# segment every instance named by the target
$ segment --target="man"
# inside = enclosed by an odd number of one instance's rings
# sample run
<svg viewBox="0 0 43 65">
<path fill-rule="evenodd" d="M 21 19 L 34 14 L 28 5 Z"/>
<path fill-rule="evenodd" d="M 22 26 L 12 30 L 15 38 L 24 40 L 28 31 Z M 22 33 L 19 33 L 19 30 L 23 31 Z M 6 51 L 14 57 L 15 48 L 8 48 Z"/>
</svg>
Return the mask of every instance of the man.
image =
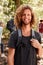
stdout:
<svg viewBox="0 0 43 65">
<path fill-rule="evenodd" d="M 4 46 L 2 40 L 2 36 L 4 24 L 1 20 L 0 22 L 0 47 L 1 57 L 5 57 L 4 50 Z"/>
<path fill-rule="evenodd" d="M 36 55 L 38 51 L 38 53 L 39 57 L 43 56 L 42 55 L 41 51 L 42 53 L 42 48 L 40 44 L 41 43 L 41 39 L 39 33 L 35 32 L 35 34 L 37 38 L 37 39 L 32 38 L 32 26 L 35 22 L 34 15 L 32 11 L 31 7 L 30 7 L 27 5 L 22 5 L 17 9 L 15 17 L 14 21 L 15 19 L 15 24 L 17 28 L 18 29 L 20 29 L 22 34 L 22 39 L 19 45 L 17 47 L 18 34 L 18 30 L 16 31 L 14 31 L 11 35 L 8 46 L 9 47 L 8 56 L 8 65 L 37 65 L 37 58 Z M 37 50 L 37 51 L 36 51 L 36 50 Z"/>
<path fill-rule="evenodd" d="M 40 20 L 39 27 L 39 32 L 42 33 L 43 33 L 43 20 Z"/>
</svg>

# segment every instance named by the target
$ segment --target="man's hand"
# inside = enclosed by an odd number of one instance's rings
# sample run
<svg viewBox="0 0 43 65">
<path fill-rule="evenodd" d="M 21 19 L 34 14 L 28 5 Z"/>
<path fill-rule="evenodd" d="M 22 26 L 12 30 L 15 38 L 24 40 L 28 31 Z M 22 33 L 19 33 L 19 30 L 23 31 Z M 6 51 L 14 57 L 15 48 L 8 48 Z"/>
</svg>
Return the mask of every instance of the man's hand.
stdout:
<svg viewBox="0 0 43 65">
<path fill-rule="evenodd" d="M 43 49 L 41 45 L 38 41 L 38 40 L 32 38 L 31 41 L 31 43 L 33 47 L 38 49 L 38 55 L 39 57 L 43 57 Z"/>
<path fill-rule="evenodd" d="M 39 41 L 35 39 L 32 38 L 30 41 L 31 41 L 32 46 L 38 49 L 39 49 L 40 45 Z"/>
</svg>

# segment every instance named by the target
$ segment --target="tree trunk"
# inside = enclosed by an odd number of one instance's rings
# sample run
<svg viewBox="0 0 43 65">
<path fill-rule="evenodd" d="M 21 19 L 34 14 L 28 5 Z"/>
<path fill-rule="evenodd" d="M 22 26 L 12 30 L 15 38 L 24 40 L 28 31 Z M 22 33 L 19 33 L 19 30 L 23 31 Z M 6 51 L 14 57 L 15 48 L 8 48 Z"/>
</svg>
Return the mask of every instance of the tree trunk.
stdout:
<svg viewBox="0 0 43 65">
<path fill-rule="evenodd" d="M 17 9 L 20 5 L 20 0 L 14 0 L 15 2 L 16 7 Z"/>
</svg>

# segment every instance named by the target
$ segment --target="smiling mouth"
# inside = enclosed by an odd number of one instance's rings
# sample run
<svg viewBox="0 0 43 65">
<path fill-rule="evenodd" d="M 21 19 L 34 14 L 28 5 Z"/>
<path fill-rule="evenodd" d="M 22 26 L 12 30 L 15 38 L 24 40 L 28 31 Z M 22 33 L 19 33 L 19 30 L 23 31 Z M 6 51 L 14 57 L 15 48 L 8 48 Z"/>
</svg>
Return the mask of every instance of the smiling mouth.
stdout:
<svg viewBox="0 0 43 65">
<path fill-rule="evenodd" d="M 23 19 L 27 21 L 28 20 L 29 21 L 31 19 Z"/>
</svg>

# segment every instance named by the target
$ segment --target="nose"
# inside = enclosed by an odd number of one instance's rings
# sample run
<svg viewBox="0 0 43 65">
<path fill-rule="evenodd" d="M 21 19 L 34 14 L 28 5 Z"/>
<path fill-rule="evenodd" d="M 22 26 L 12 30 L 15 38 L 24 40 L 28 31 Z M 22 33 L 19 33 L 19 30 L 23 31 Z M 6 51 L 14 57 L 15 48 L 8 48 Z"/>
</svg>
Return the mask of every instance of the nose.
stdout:
<svg viewBox="0 0 43 65">
<path fill-rule="evenodd" d="M 28 18 L 28 15 L 25 15 L 25 18 Z"/>
</svg>

